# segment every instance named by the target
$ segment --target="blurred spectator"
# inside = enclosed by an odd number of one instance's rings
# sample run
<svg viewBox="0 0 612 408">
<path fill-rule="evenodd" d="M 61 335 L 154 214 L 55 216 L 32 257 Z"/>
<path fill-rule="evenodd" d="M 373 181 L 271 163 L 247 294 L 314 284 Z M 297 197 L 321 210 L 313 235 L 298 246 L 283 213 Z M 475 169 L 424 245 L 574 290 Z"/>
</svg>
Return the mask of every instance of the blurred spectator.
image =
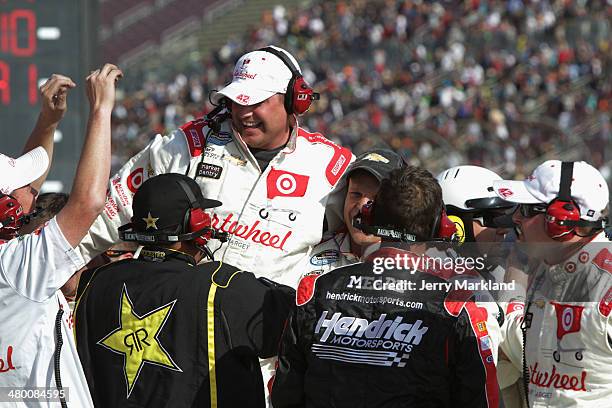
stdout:
<svg viewBox="0 0 612 408">
<path fill-rule="evenodd" d="M 415 163 L 436 171 L 455 165 L 458 153 L 461 161 L 491 167 L 508 176 L 522 173 L 513 158 L 520 157 L 523 164 L 559 149 L 569 150 L 578 143 L 582 156 L 604 151 L 601 141 L 609 140 L 612 83 L 610 79 L 611 46 L 609 18 L 612 14 L 612 3 L 603 1 L 565 2 L 546 0 L 535 2 L 520 1 L 420 2 L 402 0 L 310 1 L 295 9 L 276 6 L 257 26 L 241 37 L 234 37 L 187 74 L 180 73 L 166 81 L 149 80 L 137 92 L 127 93 L 115 112 L 114 137 L 114 169 L 142 148 L 155 133 L 168 134 L 171 130 L 211 109 L 206 97 L 211 89 L 218 89 L 230 79 L 231 65 L 244 51 L 275 43 L 293 52 L 301 61 L 305 78 L 322 92 L 322 100 L 311 111 L 304 125 L 335 138 L 358 154 L 376 145 L 391 145 Z M 600 168 L 612 159 L 602 155 L 593 163 Z"/>
</svg>

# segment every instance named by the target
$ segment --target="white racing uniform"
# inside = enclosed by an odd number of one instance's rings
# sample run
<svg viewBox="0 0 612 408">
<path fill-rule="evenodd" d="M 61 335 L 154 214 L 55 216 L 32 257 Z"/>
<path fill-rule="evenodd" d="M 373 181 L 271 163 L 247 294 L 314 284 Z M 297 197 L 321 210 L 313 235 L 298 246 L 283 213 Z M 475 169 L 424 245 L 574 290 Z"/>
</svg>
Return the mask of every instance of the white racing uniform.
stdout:
<svg viewBox="0 0 612 408">
<path fill-rule="evenodd" d="M 129 160 L 111 180 L 105 210 L 97 219 L 79 247 L 85 259 L 89 260 L 118 241 L 118 227 L 129 222 L 132 215 L 131 205 L 134 193 L 144 180 L 158 174 L 173 172 L 185 174 L 195 179 L 201 187 L 204 197 L 221 201 L 223 206 L 211 209 L 213 227 L 232 234 L 228 242 L 219 247 L 218 241 L 208 242 L 217 259 L 277 282 L 296 287 L 301 275 L 300 269 L 310 249 L 321 240 L 325 215 L 331 231 L 341 224 L 343 198 L 339 180 L 354 157 L 350 151 L 335 144 L 319 134 L 295 127 L 285 148 L 270 161 L 263 173 L 256 160 L 239 135 L 233 132 L 228 121 L 224 122 L 219 133 L 206 136 L 209 129 L 203 119 L 187 123 L 167 137 L 159 135 L 139 153 Z M 159 191 L 159 198 L 164 200 L 164 191 Z"/>
<path fill-rule="evenodd" d="M 0 385 L 2 392 L 0 407 L 56 407 L 60 405 L 57 398 L 59 391 L 56 386 L 54 356 L 56 345 L 56 320 L 59 309 L 63 310 L 59 327 L 63 344 L 60 353 L 60 376 L 63 388 L 67 395 L 67 407 L 92 407 L 93 405 L 77 352 L 72 331 L 72 314 L 64 297 L 59 289 L 84 263 L 79 253 L 70 246 L 63 235 L 54 217 L 47 225 L 34 233 L 17 238 L 0 245 L 0 297 L 2 304 L 0 311 Z M 14 394 L 19 386 L 28 398 L 39 396 L 38 402 L 18 402 L 20 394 Z M 10 390 L 14 391 L 11 398 Z"/>
<path fill-rule="evenodd" d="M 603 408 L 612 402 L 612 322 L 609 317 L 612 307 L 612 259 L 611 244 L 602 233 L 563 263 L 552 266 L 543 265 L 534 271 L 527 296 L 528 307 L 511 307 L 502 328 L 503 339 L 501 348 L 518 371 L 522 371 L 522 358 L 523 342 L 521 326 L 526 308 L 533 315 L 531 327 L 527 329 L 526 344 L 526 359 L 529 376 L 528 392 L 530 407 L 592 407 Z"/>
</svg>

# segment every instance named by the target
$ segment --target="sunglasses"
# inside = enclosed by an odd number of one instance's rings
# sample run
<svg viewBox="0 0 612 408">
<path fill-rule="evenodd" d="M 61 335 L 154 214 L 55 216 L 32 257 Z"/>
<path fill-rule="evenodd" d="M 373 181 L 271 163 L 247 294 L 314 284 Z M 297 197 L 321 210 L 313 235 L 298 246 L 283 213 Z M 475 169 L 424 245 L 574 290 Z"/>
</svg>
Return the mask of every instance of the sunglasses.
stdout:
<svg viewBox="0 0 612 408">
<path fill-rule="evenodd" d="M 530 218 L 538 215 L 546 213 L 547 209 L 547 206 L 538 204 L 522 204 L 518 206 L 521 215 L 526 218 Z"/>
<path fill-rule="evenodd" d="M 472 219 L 480 223 L 484 227 L 494 228 L 498 228 L 511 227 L 511 222 L 510 218 L 512 213 L 513 213 L 517 207 L 513 206 L 511 207 L 490 209 L 477 211 L 473 212 Z"/>
</svg>

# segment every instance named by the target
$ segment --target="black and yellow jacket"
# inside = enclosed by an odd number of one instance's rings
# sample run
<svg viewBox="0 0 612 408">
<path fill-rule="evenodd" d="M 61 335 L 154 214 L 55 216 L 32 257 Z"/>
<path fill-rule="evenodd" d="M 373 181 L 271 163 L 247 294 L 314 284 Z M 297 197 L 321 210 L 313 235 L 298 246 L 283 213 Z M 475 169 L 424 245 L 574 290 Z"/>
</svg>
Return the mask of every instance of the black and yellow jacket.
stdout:
<svg viewBox="0 0 612 408">
<path fill-rule="evenodd" d="M 263 383 L 258 358 L 266 358 L 276 355 L 282 329 L 294 299 L 293 290 L 256 277 L 252 273 L 239 271 L 235 267 L 217 262 L 194 266 L 194 259 L 185 254 L 160 248 L 149 247 L 143 250 L 140 258 L 121 261 L 100 268 L 81 277 L 75 316 L 75 328 L 78 351 L 94 402 L 97 407 L 264 407 Z"/>
</svg>

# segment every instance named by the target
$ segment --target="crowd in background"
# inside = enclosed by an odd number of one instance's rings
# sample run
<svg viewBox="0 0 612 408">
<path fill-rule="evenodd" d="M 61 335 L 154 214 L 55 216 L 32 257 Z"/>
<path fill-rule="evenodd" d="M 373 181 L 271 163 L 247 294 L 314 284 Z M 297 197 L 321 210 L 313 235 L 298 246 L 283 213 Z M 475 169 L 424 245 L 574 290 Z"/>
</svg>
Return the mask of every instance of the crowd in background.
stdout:
<svg viewBox="0 0 612 408">
<path fill-rule="evenodd" d="M 302 119 L 304 127 L 320 132 L 359 153 L 377 144 L 388 144 L 414 163 L 435 170 L 466 162 L 490 167 L 508 176 L 524 175 L 542 155 L 571 151 L 587 158 L 610 179 L 610 157 L 605 156 L 606 141 L 612 137 L 610 107 L 612 98 L 610 22 L 612 3 L 604 1 L 447 1 L 359 0 L 355 1 L 313 1 L 291 11 L 279 5 L 263 16 L 257 27 L 228 41 L 194 68 L 180 72 L 170 78 L 159 78 L 139 84 L 140 90 L 124 93 L 114 112 L 113 170 L 139 150 L 157 133 L 167 134 L 187 121 L 209 111 L 208 94 L 229 81 L 233 63 L 246 50 L 272 44 L 288 49 L 300 62 L 305 77 L 323 96 Z"/>
</svg>

